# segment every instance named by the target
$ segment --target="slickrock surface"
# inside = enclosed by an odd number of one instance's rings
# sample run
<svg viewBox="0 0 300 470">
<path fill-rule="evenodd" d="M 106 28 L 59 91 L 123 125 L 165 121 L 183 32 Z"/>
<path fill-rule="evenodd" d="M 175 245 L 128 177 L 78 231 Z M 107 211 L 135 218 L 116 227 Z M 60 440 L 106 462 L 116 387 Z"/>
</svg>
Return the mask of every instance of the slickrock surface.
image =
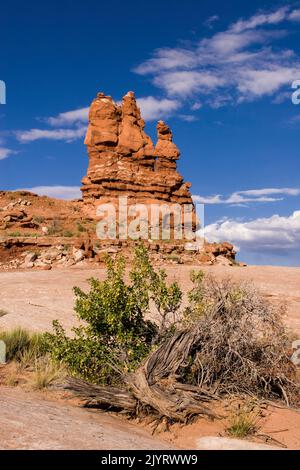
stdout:
<svg viewBox="0 0 300 470">
<path fill-rule="evenodd" d="M 94 277 L 104 279 L 106 271 L 102 268 L 92 269 L 83 268 L 76 265 L 71 268 L 58 270 L 44 271 L 0 272 L 0 281 L 1 303 L 0 308 L 8 313 L 0 318 L 0 328 L 9 329 L 18 326 L 37 331 L 51 330 L 52 320 L 59 319 L 68 331 L 76 322 L 73 309 L 74 301 L 73 287 L 78 286 L 84 289 L 88 289 L 87 279 Z M 300 268 L 253 266 L 242 268 L 218 265 L 210 266 L 193 266 L 178 265 L 174 266 L 165 266 L 170 281 L 178 280 L 184 292 L 188 291 L 192 286 L 190 279 L 190 270 L 199 268 L 218 278 L 231 278 L 235 281 L 253 282 L 273 304 L 279 305 L 284 302 L 287 307 L 287 316 L 283 319 L 287 326 L 300 338 Z"/>
<path fill-rule="evenodd" d="M 63 450 L 82 450 L 86 449 L 103 450 L 119 450 L 126 449 L 130 450 L 147 449 L 152 450 L 175 449 L 172 445 L 154 438 L 147 432 L 119 419 L 94 411 L 90 411 L 71 406 L 66 403 L 59 403 L 42 398 L 41 395 L 33 392 L 27 393 L 21 390 L 1 386 L 0 401 L 1 412 L 0 421 L 0 450 L 7 450 Z"/>
</svg>

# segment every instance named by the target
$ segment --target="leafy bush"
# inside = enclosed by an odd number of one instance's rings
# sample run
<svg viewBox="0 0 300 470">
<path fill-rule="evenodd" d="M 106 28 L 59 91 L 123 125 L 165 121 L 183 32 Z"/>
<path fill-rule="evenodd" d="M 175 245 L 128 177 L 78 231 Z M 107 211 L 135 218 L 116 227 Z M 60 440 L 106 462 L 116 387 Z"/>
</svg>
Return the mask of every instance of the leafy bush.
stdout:
<svg viewBox="0 0 300 470">
<path fill-rule="evenodd" d="M 149 302 L 153 299 L 162 318 L 160 334 L 166 331 L 166 317 L 180 306 L 181 293 L 176 283 L 166 286 L 166 275 L 163 271 L 155 272 L 150 263 L 146 249 L 140 245 L 135 252 L 135 257 L 132 270 L 129 274 L 130 282 L 125 283 L 125 262 L 122 257 L 114 261 L 108 257 L 106 261 L 107 269 L 107 277 L 103 282 L 93 278 L 89 280 L 91 290 L 87 293 L 78 288 L 74 289 L 76 297 L 75 310 L 80 320 L 84 322 L 80 327 L 73 329 L 74 337 L 68 337 L 58 321 L 53 322 L 54 334 L 46 334 L 46 341 L 53 357 L 57 360 L 66 362 L 72 371 L 93 382 L 110 384 L 117 382 L 120 374 L 133 371 L 147 355 L 150 351 L 158 334 L 158 327 L 152 322 L 144 319 L 149 310 Z"/>
</svg>

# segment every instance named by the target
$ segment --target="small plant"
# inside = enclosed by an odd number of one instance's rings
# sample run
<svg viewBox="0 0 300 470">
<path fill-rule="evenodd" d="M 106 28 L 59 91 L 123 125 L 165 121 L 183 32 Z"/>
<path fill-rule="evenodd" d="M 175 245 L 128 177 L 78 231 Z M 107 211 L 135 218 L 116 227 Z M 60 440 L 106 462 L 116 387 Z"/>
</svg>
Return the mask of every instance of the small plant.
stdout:
<svg viewBox="0 0 300 470">
<path fill-rule="evenodd" d="M 44 353 L 45 355 L 44 334 L 34 333 L 30 337 L 30 341 L 28 347 L 20 351 L 17 355 L 15 359 L 19 362 L 19 366 L 24 369 L 32 366 L 38 358 L 43 357 Z"/>
<path fill-rule="evenodd" d="M 66 336 L 65 332 L 58 321 L 53 322 L 54 334 L 46 334 L 46 341 L 53 358 L 57 361 L 63 361 L 76 373 L 93 382 L 108 383 L 113 383 L 117 381 L 121 371 L 132 371 L 149 352 L 152 344 L 152 340 L 156 332 L 155 325 L 145 320 L 143 314 L 148 309 L 148 299 L 146 291 L 139 288 L 134 282 L 130 285 L 126 284 L 124 278 L 125 261 L 122 257 L 115 262 L 107 257 L 107 276 L 105 280 L 90 279 L 90 290 L 87 294 L 79 288 L 74 289 L 76 297 L 75 311 L 77 312 L 79 319 L 84 321 L 84 325 L 74 329 L 75 336 L 71 338 Z"/>
<path fill-rule="evenodd" d="M 87 232 L 86 226 L 85 228 L 81 223 L 78 222 L 77 225 L 77 229 L 79 233 Z"/>
<path fill-rule="evenodd" d="M 0 332 L 0 339 L 4 341 L 6 345 L 6 350 L 7 360 L 10 361 L 16 358 L 21 352 L 29 347 L 30 339 L 29 333 L 25 330 L 21 328 L 16 328 L 10 331 Z"/>
<path fill-rule="evenodd" d="M 72 231 L 68 230 L 67 230 L 63 232 L 63 237 L 70 238 L 74 237 L 74 233 Z"/>
<path fill-rule="evenodd" d="M 37 238 L 41 237 L 41 234 L 37 233 L 38 232 L 32 233 L 28 233 L 28 232 L 22 235 L 25 237 L 30 238 Z"/>
<path fill-rule="evenodd" d="M 8 314 L 9 312 L 8 311 L 4 309 L 0 309 L 0 317 L 2 317 Z"/>
<path fill-rule="evenodd" d="M 8 236 L 13 238 L 16 237 L 20 237 L 21 235 L 22 234 L 18 231 L 14 231 L 16 232 L 12 232 L 8 233 Z"/>
<path fill-rule="evenodd" d="M 239 438 L 245 438 L 253 435 L 257 432 L 258 428 L 258 423 L 259 419 L 258 416 L 258 412 L 251 407 L 250 408 L 247 404 L 243 406 L 239 405 L 237 410 L 234 412 L 229 420 L 229 425 L 226 429 L 226 432 L 229 436 Z"/>
</svg>

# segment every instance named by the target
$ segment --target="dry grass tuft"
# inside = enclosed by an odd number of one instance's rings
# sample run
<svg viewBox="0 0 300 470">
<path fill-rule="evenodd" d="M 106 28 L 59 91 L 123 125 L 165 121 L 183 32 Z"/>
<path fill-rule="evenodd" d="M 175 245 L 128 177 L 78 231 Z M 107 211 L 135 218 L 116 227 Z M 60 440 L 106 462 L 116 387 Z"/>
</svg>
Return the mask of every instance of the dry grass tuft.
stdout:
<svg viewBox="0 0 300 470">
<path fill-rule="evenodd" d="M 36 356 L 40 355 L 43 347 L 43 335 L 38 333 L 30 333 L 25 329 L 18 327 L 8 331 L 0 331 L 0 339 L 5 342 L 6 346 L 7 361 L 13 361 L 11 360 L 22 361 L 23 356 L 31 356 L 32 360 Z"/>
<path fill-rule="evenodd" d="M 41 390 L 46 388 L 56 383 L 60 383 L 65 379 L 67 375 L 67 371 L 65 367 L 58 363 L 52 361 L 49 356 L 45 356 L 36 360 L 34 372 L 31 374 L 30 385 L 33 389 L 37 390 Z"/>
<path fill-rule="evenodd" d="M 231 437 L 240 438 L 244 438 L 255 435 L 259 427 L 259 413 L 252 407 L 245 403 L 243 406 L 239 405 L 237 409 L 233 411 L 233 412 L 229 420 L 228 426 L 226 428 L 226 433 Z"/>
</svg>

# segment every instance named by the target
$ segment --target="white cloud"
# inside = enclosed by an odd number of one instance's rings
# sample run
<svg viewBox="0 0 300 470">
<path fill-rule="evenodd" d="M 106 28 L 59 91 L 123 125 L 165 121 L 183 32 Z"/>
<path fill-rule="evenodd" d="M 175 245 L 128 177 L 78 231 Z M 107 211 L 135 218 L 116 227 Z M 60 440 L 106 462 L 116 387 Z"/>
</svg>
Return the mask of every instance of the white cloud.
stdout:
<svg viewBox="0 0 300 470">
<path fill-rule="evenodd" d="M 18 140 L 22 143 L 26 143 L 31 142 L 42 139 L 55 140 L 62 140 L 67 142 L 71 142 L 78 139 L 83 137 L 86 132 L 86 126 L 82 126 L 74 129 L 57 129 L 53 130 L 41 129 L 31 129 L 27 131 L 17 131 L 16 134 Z"/>
<path fill-rule="evenodd" d="M 137 103 L 141 110 L 142 116 L 145 120 L 149 120 L 149 121 L 153 120 L 160 119 L 167 117 L 179 108 L 181 105 L 178 101 L 174 100 L 166 99 L 158 99 L 152 96 L 137 98 Z"/>
<path fill-rule="evenodd" d="M 203 23 L 204 25 L 205 26 L 211 29 L 213 28 L 215 21 L 216 23 L 219 19 L 219 16 L 217 15 L 213 15 L 211 16 Z"/>
<path fill-rule="evenodd" d="M 279 194 L 282 195 L 296 196 L 300 195 L 300 189 L 296 188 L 264 188 L 262 189 L 256 189 L 241 191 L 239 191 L 239 194 L 246 195 L 254 196 L 256 197 L 258 196 Z"/>
<path fill-rule="evenodd" d="M 300 246 L 300 211 L 296 211 L 288 217 L 276 215 L 266 218 L 260 218 L 246 222 L 229 219 L 216 222 L 205 227 L 204 232 L 205 237 L 211 242 L 229 240 L 235 245 L 238 250 L 244 250 L 249 252 L 278 254 L 292 250 L 299 250 Z"/>
<path fill-rule="evenodd" d="M 260 70 L 253 70 L 249 69 L 241 72 L 239 81 L 238 88 L 245 99 L 249 93 L 253 96 L 257 96 L 270 95 L 280 89 L 284 84 L 291 83 L 300 72 L 300 67 L 297 69 L 280 66 L 276 66 L 270 69 Z"/>
<path fill-rule="evenodd" d="M 201 102 L 197 101 L 191 106 L 191 110 L 200 110 L 198 109 L 202 108 L 203 104 Z"/>
<path fill-rule="evenodd" d="M 0 160 L 3 160 L 16 153 L 17 152 L 10 149 L 6 148 L 1 148 L 0 146 Z"/>
<path fill-rule="evenodd" d="M 223 60 L 229 57 L 233 54 L 251 45 L 259 43 L 264 43 L 271 35 L 262 31 L 248 31 L 237 33 L 230 31 L 220 32 L 215 34 L 212 38 L 208 39 L 204 39 L 200 42 L 199 47 L 199 52 L 206 61 L 210 60 L 206 53 L 208 53 L 220 56 L 226 56 L 224 57 L 219 57 L 219 60 Z"/>
<path fill-rule="evenodd" d="M 259 13 L 254 15 L 246 20 L 240 20 L 233 24 L 230 28 L 233 31 L 239 33 L 246 30 L 250 29 L 254 29 L 261 26 L 266 25 L 272 25 L 277 24 L 289 18 L 288 11 L 289 13 L 289 7 L 282 7 L 270 13 Z"/>
<path fill-rule="evenodd" d="M 194 122 L 198 120 L 198 117 L 194 115 L 186 114 L 178 114 L 177 117 L 182 120 L 186 122 Z"/>
<path fill-rule="evenodd" d="M 292 21 L 300 21 L 300 9 L 296 9 L 292 11 L 289 15 L 289 19 Z"/>
<path fill-rule="evenodd" d="M 58 185 L 54 186 L 38 186 L 30 188 L 23 188 L 17 190 L 24 190 L 29 191 L 42 196 L 48 196 L 53 198 L 62 199 L 77 199 L 82 197 L 81 190 L 80 192 L 80 187 L 74 186 L 61 186 Z"/>
<path fill-rule="evenodd" d="M 214 107 L 219 107 L 231 103 L 238 103 L 256 100 L 264 96 L 269 96 L 289 90 L 292 82 L 295 78 L 300 76 L 300 57 L 292 50 L 284 47 L 280 48 L 277 42 L 288 33 L 277 26 L 284 22 L 297 20 L 300 15 L 300 10 L 294 10 L 289 6 L 266 12 L 260 11 L 249 18 L 239 20 L 231 25 L 224 31 L 220 31 L 189 46 L 157 49 L 153 53 L 152 57 L 136 67 L 135 71 L 140 74 L 151 76 L 153 84 L 163 90 L 167 95 L 183 102 L 187 98 L 195 97 L 195 101 Z M 220 94 L 223 99 L 217 99 Z"/>
<path fill-rule="evenodd" d="M 215 76 L 213 73 L 208 72 L 186 71 L 176 71 L 178 72 L 164 73 L 154 79 L 155 84 L 166 91 L 168 95 L 181 96 L 189 96 L 201 89 L 205 89 L 208 91 L 224 84 L 224 78 Z"/>
<path fill-rule="evenodd" d="M 193 199 L 195 203 L 210 204 L 222 204 L 239 205 L 248 203 L 267 202 L 273 202 L 282 200 L 284 196 L 300 196 L 300 189 L 296 188 L 263 188 L 261 189 L 255 189 L 251 190 L 239 191 L 234 192 L 227 197 L 220 195 L 216 195 L 204 197 L 199 195 L 194 195 Z"/>
<path fill-rule="evenodd" d="M 54 117 L 50 117 L 45 120 L 52 126 L 68 126 L 72 125 L 76 123 L 84 123 L 88 122 L 88 117 L 89 109 L 87 106 L 86 108 L 82 108 L 65 112 L 58 114 L 58 116 Z"/>
<path fill-rule="evenodd" d="M 193 51 L 188 49 L 178 48 L 170 49 L 172 48 L 162 48 L 156 50 L 153 54 L 153 58 L 146 61 L 134 69 L 135 72 L 139 74 L 144 75 L 151 73 L 155 73 L 157 71 L 175 69 L 180 63 L 180 66 L 188 68 L 191 67 L 197 63 L 196 58 Z"/>
</svg>

